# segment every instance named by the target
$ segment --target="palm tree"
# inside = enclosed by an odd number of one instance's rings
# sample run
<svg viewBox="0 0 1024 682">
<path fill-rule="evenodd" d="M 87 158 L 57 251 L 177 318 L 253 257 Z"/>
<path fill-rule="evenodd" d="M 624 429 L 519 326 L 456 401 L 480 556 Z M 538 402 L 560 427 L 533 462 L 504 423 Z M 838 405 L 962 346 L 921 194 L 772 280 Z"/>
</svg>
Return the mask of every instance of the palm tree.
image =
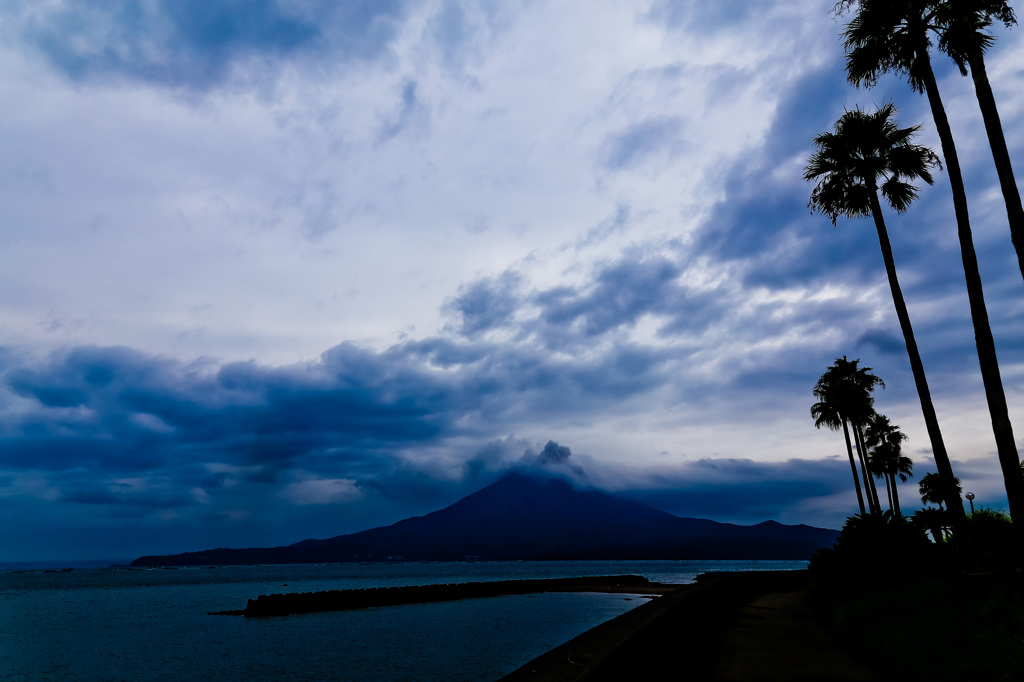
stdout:
<svg viewBox="0 0 1024 682">
<path fill-rule="evenodd" d="M 939 3 L 928 0 L 840 0 L 835 9 L 839 14 L 855 5 L 859 9 L 844 31 L 848 78 L 853 84 L 872 86 L 882 73 L 892 71 L 906 76 L 912 88 L 927 95 L 949 174 L 967 289 L 981 371 L 1000 463 L 1012 515 L 1018 513 L 1024 519 L 1024 478 L 1020 474 L 1018 458 L 985 302 L 981 278 L 971 231 L 967 199 L 955 144 L 930 61 L 931 32 L 940 29 L 942 18 L 936 16 Z M 956 525 L 967 522 L 962 503 L 958 498 L 950 503 Z M 953 472 L 937 459 L 941 475 L 949 480 Z M 1019 524 L 1019 541 L 1024 547 L 1024 524 Z"/>
<path fill-rule="evenodd" d="M 865 515 L 865 505 L 852 448 L 849 431 L 846 420 L 842 418 L 838 410 L 833 404 L 824 401 L 820 401 L 813 404 L 811 408 L 811 415 L 814 419 L 816 428 L 826 427 L 832 430 L 843 430 L 859 507 L 861 516 Z"/>
<path fill-rule="evenodd" d="M 916 511 L 913 516 L 913 520 L 916 525 L 929 531 L 936 543 L 942 542 L 946 536 L 949 525 L 949 513 L 944 509 L 932 507 L 927 507 Z"/>
<path fill-rule="evenodd" d="M 931 503 L 938 504 L 941 510 L 944 502 L 948 503 L 950 499 L 959 498 L 962 489 L 959 478 L 954 477 L 951 484 L 945 478 L 935 473 L 924 474 L 919 484 L 919 489 L 923 503 L 927 504 Z"/>
<path fill-rule="evenodd" d="M 1010 226 L 1011 238 L 1017 254 L 1019 267 L 1024 277 L 1024 209 L 1014 175 L 997 107 L 985 66 L 984 54 L 994 41 L 994 37 L 986 31 L 996 19 L 1008 27 L 1016 23 L 1014 12 L 1004 0 L 947 0 L 939 5 L 938 15 L 940 35 L 938 48 L 952 58 L 964 76 L 969 72 L 974 82 L 976 94 L 993 156 Z"/>
<path fill-rule="evenodd" d="M 919 178 L 930 185 L 933 181 L 930 169 L 939 162 L 934 152 L 910 142 L 919 127 L 899 128 L 892 118 L 896 108 L 890 103 L 871 113 L 855 110 L 845 112 L 836 123 L 832 133 L 824 133 L 814 138 L 815 151 L 805 171 L 805 180 L 818 182 L 812 192 L 809 205 L 830 217 L 835 226 L 838 217 L 873 216 L 894 305 L 904 338 L 927 429 L 936 461 L 942 474 L 953 478 L 952 467 L 945 447 L 907 307 L 900 286 L 879 197 L 879 192 L 896 212 L 903 212 L 917 195 L 917 189 L 909 182 Z"/>
<path fill-rule="evenodd" d="M 908 439 L 899 429 L 898 425 L 892 425 L 888 417 L 875 413 L 869 421 L 865 429 L 865 438 L 870 448 L 868 455 L 869 467 L 875 475 L 885 477 L 889 500 L 890 508 L 897 516 L 901 514 L 896 478 L 905 483 L 912 474 L 913 461 L 902 454 L 902 442 Z"/>
<path fill-rule="evenodd" d="M 852 388 L 848 412 L 864 477 L 867 481 L 866 487 L 871 497 L 875 513 L 881 514 L 882 510 L 875 482 L 869 473 L 867 456 L 868 452 L 864 436 L 863 428 L 874 412 L 874 400 L 871 394 L 877 384 L 884 388 L 884 384 L 880 378 L 870 373 L 871 367 L 858 367 L 859 359 L 851 362 L 844 357 L 836 363 L 845 373 Z"/>
<path fill-rule="evenodd" d="M 870 367 L 858 367 L 859 360 L 850 361 L 844 356 L 836 359 L 835 364 L 828 367 L 820 378 L 813 391 L 819 402 L 812 406 L 812 414 L 817 424 L 827 425 L 837 419 L 843 428 L 851 463 L 854 468 L 850 432 L 852 426 L 861 468 L 861 476 L 868 499 L 868 511 L 873 513 L 881 511 L 876 491 L 867 470 L 867 465 L 859 428 L 872 412 L 873 399 L 869 396 L 875 385 L 885 386 L 880 378 L 870 373 Z"/>
<path fill-rule="evenodd" d="M 936 473 L 924 474 L 919 484 L 922 502 L 926 504 L 932 503 L 937 504 L 938 508 L 926 507 L 914 513 L 914 520 L 924 527 L 929 529 L 935 541 L 939 542 L 946 537 L 949 515 L 948 510 L 943 508 L 943 501 L 949 501 L 954 495 L 959 497 L 960 487 L 959 479 L 955 477 L 952 485 L 943 477 Z"/>
</svg>

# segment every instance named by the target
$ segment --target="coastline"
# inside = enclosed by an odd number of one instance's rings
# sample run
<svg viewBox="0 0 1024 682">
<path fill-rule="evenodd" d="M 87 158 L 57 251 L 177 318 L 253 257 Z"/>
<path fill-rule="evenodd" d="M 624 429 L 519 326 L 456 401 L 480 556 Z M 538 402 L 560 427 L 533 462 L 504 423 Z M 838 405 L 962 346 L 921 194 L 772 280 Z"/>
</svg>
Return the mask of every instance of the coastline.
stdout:
<svg viewBox="0 0 1024 682">
<path fill-rule="evenodd" d="M 9 646 L 0 655 L 0 666 L 19 680 L 56 679 L 71 672 L 80 679 L 136 678 L 140 671 L 159 669 L 169 676 L 200 679 L 322 679 L 323 670 L 344 670 L 350 680 L 410 679 L 495 680 L 603 623 L 612 623 L 618 615 L 663 600 L 618 588 L 602 595 L 593 583 L 581 586 L 583 594 L 553 593 L 350 611 L 343 614 L 307 614 L 275 623 L 266 620 L 207 616 L 211 610 L 242 607 L 256 595 L 292 590 L 308 591 L 517 579 L 540 579 L 640 574 L 672 591 L 689 592 L 700 586 L 691 584 L 699 574 L 769 569 L 800 571 L 805 562 L 524 562 L 508 563 L 223 567 L 217 570 L 102 570 L 3 574 L 8 596 L 4 606 L 11 616 L 1 629 Z M 191 653 L 186 661 L 179 655 L 184 646 Z"/>
<path fill-rule="evenodd" d="M 743 682 L 767 680 L 845 680 L 851 682 L 883 681 L 887 679 L 849 654 L 808 605 L 808 576 L 806 571 L 760 571 L 701 575 L 696 583 L 684 586 L 590 630 L 535 659 L 500 680 L 504 682 L 609 681 L 626 679 Z"/>
</svg>

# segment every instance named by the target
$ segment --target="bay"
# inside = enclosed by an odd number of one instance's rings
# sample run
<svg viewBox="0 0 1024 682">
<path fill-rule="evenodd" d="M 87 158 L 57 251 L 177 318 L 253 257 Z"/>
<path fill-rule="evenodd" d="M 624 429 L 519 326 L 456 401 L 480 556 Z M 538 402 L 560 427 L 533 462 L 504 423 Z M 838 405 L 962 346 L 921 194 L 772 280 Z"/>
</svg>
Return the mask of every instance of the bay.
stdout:
<svg viewBox="0 0 1024 682">
<path fill-rule="evenodd" d="M 689 583 L 700 573 L 715 571 L 800 569 L 806 561 L 572 561 L 556 562 L 400 563 L 357 565 L 305 565 L 162 569 L 106 569 L 0 572 L 0 680 L 289 680 L 440 680 L 461 681 L 494 680 L 569 639 L 646 601 L 635 595 L 583 593 L 524 595 L 263 619 L 206 615 L 210 611 L 243 608 L 247 599 L 271 593 L 481 581 L 628 574 L 642 575 L 656 582 Z"/>
</svg>

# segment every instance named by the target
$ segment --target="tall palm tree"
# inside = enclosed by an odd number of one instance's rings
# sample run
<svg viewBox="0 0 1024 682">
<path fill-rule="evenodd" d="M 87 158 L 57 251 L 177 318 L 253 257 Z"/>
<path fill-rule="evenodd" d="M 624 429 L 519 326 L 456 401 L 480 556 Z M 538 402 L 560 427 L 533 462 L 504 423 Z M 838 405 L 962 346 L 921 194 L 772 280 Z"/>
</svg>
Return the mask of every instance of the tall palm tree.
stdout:
<svg viewBox="0 0 1024 682">
<path fill-rule="evenodd" d="M 869 421 L 865 429 L 865 438 L 869 446 L 869 467 L 876 475 L 885 477 L 889 497 L 890 509 L 897 515 L 902 515 L 900 505 L 896 478 L 905 483 L 912 474 L 913 461 L 902 454 L 902 444 L 908 437 L 899 430 L 898 426 L 892 424 L 888 417 L 875 413 Z"/>
<path fill-rule="evenodd" d="M 867 464 L 863 446 L 859 436 L 860 427 L 873 410 L 870 393 L 876 385 L 885 386 L 880 378 L 870 373 L 871 367 L 859 367 L 859 360 L 850 361 L 844 356 L 836 359 L 835 364 L 828 367 L 820 378 L 813 391 L 819 402 L 812 406 L 812 415 L 816 420 L 816 427 L 820 419 L 838 419 L 842 425 L 852 466 L 855 470 L 850 439 L 850 428 L 854 434 L 861 471 L 861 476 L 868 503 L 868 512 L 881 513 L 876 490 L 867 470 Z M 826 420 L 822 425 L 828 425 Z"/>
<path fill-rule="evenodd" d="M 941 26 L 941 17 L 937 16 L 937 3 L 930 0 L 840 0 L 836 7 L 838 14 L 856 5 L 857 13 L 844 30 L 848 78 L 853 84 L 872 86 L 882 73 L 892 71 L 905 76 L 914 90 L 927 95 L 939 137 L 950 181 L 969 301 L 981 371 L 1000 463 L 1007 492 L 1011 514 L 1024 518 L 1024 477 L 1020 475 L 1019 462 L 990 326 L 970 223 L 966 194 L 955 145 L 930 60 L 931 34 Z M 962 503 L 958 498 L 949 504 L 957 525 L 967 522 Z M 1018 525 L 1019 541 L 1024 547 L 1024 523 Z M 943 463 L 939 474 L 948 479 L 952 474 Z"/>
<path fill-rule="evenodd" d="M 984 55 L 995 39 L 987 30 L 996 19 L 1008 27 L 1017 23 L 1014 13 L 1005 0 L 946 0 L 938 5 L 939 37 L 938 48 L 952 58 L 964 76 L 971 75 L 993 157 L 1005 205 L 1013 243 L 1017 254 L 1019 268 L 1024 277 L 1024 208 L 1015 178 L 996 103 L 986 70 Z"/>
<path fill-rule="evenodd" d="M 842 418 L 836 406 L 831 403 L 822 400 L 813 404 L 811 408 L 811 415 L 814 419 L 816 428 L 826 427 L 832 430 L 843 430 L 857 498 L 861 516 L 863 516 L 866 512 L 863 496 L 852 449 L 849 430 L 846 420 Z"/>
<path fill-rule="evenodd" d="M 953 470 L 945 447 L 907 307 L 898 278 L 879 196 L 879 193 L 896 212 L 904 212 L 918 192 L 910 181 L 919 179 L 930 184 L 933 180 L 930 169 L 939 162 L 933 152 L 910 141 L 920 127 L 899 128 L 893 119 L 895 108 L 890 102 L 873 113 L 856 110 L 845 112 L 835 124 L 834 132 L 821 134 L 814 139 L 815 150 L 805 171 L 805 179 L 818 182 L 812 191 L 809 206 L 826 214 L 836 224 L 838 217 L 872 216 L 875 225 L 896 313 L 901 327 L 935 460 L 942 475 L 954 478 Z"/>
</svg>

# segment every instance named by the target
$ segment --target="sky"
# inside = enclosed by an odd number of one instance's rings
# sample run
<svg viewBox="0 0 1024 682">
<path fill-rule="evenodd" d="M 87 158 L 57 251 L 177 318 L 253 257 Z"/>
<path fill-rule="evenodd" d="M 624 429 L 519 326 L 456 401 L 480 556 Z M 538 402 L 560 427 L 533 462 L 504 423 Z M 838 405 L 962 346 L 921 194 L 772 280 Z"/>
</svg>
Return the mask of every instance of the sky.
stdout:
<svg viewBox="0 0 1024 682">
<path fill-rule="evenodd" d="M 926 101 L 894 77 L 867 91 L 847 84 L 833 0 L 586 0 L 346 0 L 156 0 L 107 2 L 0 0 L 0 561 L 129 558 L 219 547 L 273 546 L 363 530 L 441 508 L 517 469 L 544 471 L 683 515 L 747 524 L 768 519 L 836 528 L 857 508 L 842 435 L 814 428 L 809 412 L 815 380 L 838 357 L 858 358 L 886 382 L 874 404 L 906 433 L 916 477 L 935 469 L 872 222 L 811 214 L 803 171 L 817 136 L 847 109 L 896 103 L 900 125 L 923 125 L 915 141 L 939 148 Z M 954 470 L 980 506 L 1006 508 L 973 338 L 947 176 L 941 172 L 907 213 L 887 216 L 897 265 Z M 938 55 L 934 62 L 963 165 L 989 312 L 1019 449 L 1024 445 L 1024 290 L 971 81 Z M 1000 27 L 986 62 L 1013 159 L 1024 174 L 1024 38 Z M 904 509 L 919 507 L 916 482 L 900 488 Z"/>
</svg>

